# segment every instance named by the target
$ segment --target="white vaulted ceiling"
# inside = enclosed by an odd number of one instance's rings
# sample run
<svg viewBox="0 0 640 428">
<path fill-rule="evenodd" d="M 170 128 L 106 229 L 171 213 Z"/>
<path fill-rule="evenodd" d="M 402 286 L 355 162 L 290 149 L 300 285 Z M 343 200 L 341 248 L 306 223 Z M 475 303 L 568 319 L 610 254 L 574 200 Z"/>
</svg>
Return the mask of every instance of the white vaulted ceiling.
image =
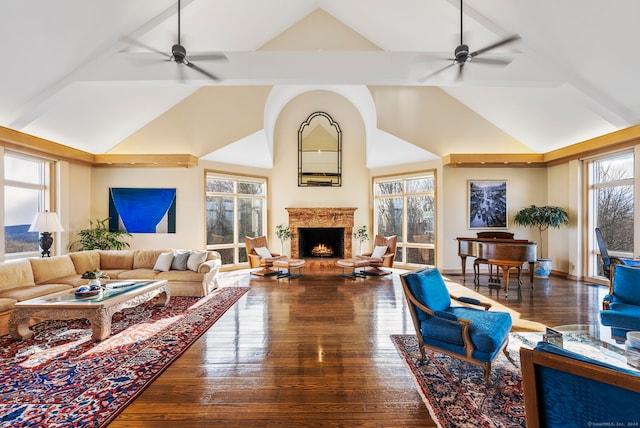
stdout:
<svg viewBox="0 0 640 428">
<path fill-rule="evenodd" d="M 468 63 L 462 80 L 457 80 L 455 66 L 427 80 L 421 78 L 446 65 L 459 41 L 459 0 L 182 0 L 181 41 L 190 56 L 206 52 L 224 52 L 227 61 L 193 61 L 220 79 L 215 81 L 187 68 L 181 81 L 177 64 L 165 61 L 161 54 L 143 49 L 143 45 L 168 54 L 177 34 L 177 3 L 173 0 L 26 0 L 0 2 L 0 37 L 4 61 L 0 71 L 0 125 L 93 153 L 190 153 L 201 158 L 268 168 L 273 151 L 273 128 L 279 112 L 292 97 L 310 90 L 329 90 L 350 100 L 363 116 L 367 134 L 367 165 L 372 167 L 440 156 L 451 152 L 480 153 L 510 151 L 543 153 L 640 123 L 640 57 L 634 53 L 640 30 L 635 22 L 640 14 L 640 3 L 636 0 L 605 2 L 598 0 L 467 0 L 464 4 L 464 39 L 474 51 L 516 33 L 521 40 L 487 53 L 486 57 L 514 59 L 505 67 Z M 384 143 L 401 147 L 405 156 L 377 158 Z M 494 149 L 486 147 L 482 139 L 501 141 Z"/>
</svg>

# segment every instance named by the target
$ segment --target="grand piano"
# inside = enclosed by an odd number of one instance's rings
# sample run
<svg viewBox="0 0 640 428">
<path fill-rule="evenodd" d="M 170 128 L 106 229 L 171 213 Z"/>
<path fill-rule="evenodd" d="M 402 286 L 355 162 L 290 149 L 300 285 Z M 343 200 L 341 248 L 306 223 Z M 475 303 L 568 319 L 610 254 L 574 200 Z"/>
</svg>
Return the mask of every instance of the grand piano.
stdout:
<svg viewBox="0 0 640 428">
<path fill-rule="evenodd" d="M 463 281 L 466 273 L 466 258 L 471 257 L 487 260 L 488 264 L 497 266 L 502 269 L 505 298 L 507 297 L 508 288 L 509 270 L 512 268 L 520 269 L 524 263 L 529 262 L 530 282 L 533 288 L 534 264 L 536 260 L 537 243 L 528 240 L 488 237 L 479 233 L 479 237 L 473 238 L 458 237 L 458 255 L 461 257 Z"/>
</svg>

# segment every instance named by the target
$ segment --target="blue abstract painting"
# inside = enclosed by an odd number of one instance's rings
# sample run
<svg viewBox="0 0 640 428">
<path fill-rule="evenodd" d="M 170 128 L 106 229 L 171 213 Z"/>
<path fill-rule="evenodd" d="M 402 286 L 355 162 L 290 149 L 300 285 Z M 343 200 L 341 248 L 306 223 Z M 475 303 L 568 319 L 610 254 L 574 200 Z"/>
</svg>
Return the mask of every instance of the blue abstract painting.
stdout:
<svg viewBox="0 0 640 428">
<path fill-rule="evenodd" d="M 113 231 L 120 230 L 130 233 L 176 233 L 176 188 L 109 188 L 109 229 Z"/>
</svg>

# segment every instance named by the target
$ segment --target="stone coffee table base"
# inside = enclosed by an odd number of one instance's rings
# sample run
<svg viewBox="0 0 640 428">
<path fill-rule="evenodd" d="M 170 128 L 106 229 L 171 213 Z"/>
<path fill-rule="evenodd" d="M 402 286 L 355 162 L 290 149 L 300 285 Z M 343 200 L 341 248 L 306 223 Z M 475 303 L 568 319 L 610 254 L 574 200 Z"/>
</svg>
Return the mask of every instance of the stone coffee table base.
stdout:
<svg viewBox="0 0 640 428">
<path fill-rule="evenodd" d="M 170 291 L 167 281 L 157 283 L 142 287 L 138 290 L 133 290 L 100 302 L 88 302 L 83 305 L 74 304 L 62 305 L 47 303 L 25 307 L 16 306 L 13 311 L 9 323 L 9 330 L 12 337 L 17 340 L 30 340 L 34 334 L 30 327 L 30 323 L 32 319 L 39 321 L 50 320 L 87 319 L 90 323 L 92 328 L 92 339 L 97 342 L 110 337 L 112 318 L 113 314 L 126 308 L 138 306 L 159 296 L 155 306 L 166 306 L 170 299 Z"/>
</svg>

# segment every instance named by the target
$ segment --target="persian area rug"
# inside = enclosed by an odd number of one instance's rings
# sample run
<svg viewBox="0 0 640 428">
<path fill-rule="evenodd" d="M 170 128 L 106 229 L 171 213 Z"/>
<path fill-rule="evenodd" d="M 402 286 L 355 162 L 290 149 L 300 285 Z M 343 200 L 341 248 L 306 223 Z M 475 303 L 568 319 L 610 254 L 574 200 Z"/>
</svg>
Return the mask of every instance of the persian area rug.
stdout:
<svg viewBox="0 0 640 428">
<path fill-rule="evenodd" d="M 16 342 L 9 336 L 0 337 L 0 426 L 22 426 L 55 427 L 83 426 L 100 427 L 107 424 L 133 400 L 178 357 L 187 349 L 251 288 L 248 287 L 221 288 L 205 298 L 185 297 L 171 297 L 168 307 L 155 307 L 151 301 L 113 315 L 112 336 L 101 342 L 92 342 L 90 324 L 85 320 L 46 321 L 33 326 L 34 336 L 32 340 Z"/>
<path fill-rule="evenodd" d="M 533 348 L 541 338 L 541 334 L 531 333 L 511 333 L 508 348 L 511 357 L 516 365 L 507 359 L 502 353 L 492 362 L 491 385 L 487 386 L 484 381 L 482 368 L 445 355 L 427 350 L 424 365 L 418 361 L 421 357 L 416 335 L 392 335 L 391 339 L 413 375 L 420 393 L 434 421 L 442 428 L 515 427 L 526 427 L 525 413 L 519 354 L 520 347 Z"/>
</svg>

